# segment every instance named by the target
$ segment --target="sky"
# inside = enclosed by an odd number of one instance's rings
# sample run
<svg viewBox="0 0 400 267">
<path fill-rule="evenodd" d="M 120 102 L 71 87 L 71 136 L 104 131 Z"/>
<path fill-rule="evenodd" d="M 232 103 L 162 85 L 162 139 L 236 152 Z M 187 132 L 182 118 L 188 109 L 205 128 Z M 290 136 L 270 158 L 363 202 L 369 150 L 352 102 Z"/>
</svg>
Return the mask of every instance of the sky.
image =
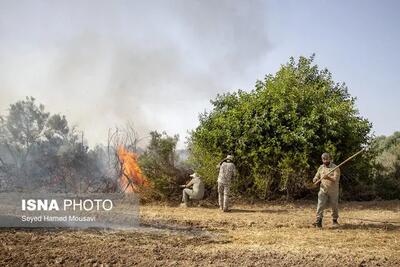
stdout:
<svg viewBox="0 0 400 267">
<path fill-rule="evenodd" d="M 316 55 L 316 63 L 322 68 L 329 68 L 336 82 L 346 82 L 351 95 L 358 98 L 356 103 L 361 115 L 373 122 L 373 130 L 376 135 L 388 135 L 400 129 L 400 106 L 397 101 L 400 97 L 398 67 L 400 60 L 400 19 L 397 13 L 400 8 L 399 1 L 355 1 L 313 1 L 207 0 L 109 1 L 95 0 L 44 1 L 0 0 L 0 114 L 6 114 L 10 104 L 29 96 L 35 97 L 38 103 L 44 104 L 47 111 L 66 115 L 69 122 L 82 130 L 90 145 L 107 142 L 107 131 L 131 122 L 144 142 L 150 130 L 166 131 L 169 135 L 180 134 L 179 148 L 183 148 L 187 133 L 198 125 L 198 115 L 211 107 L 210 101 L 219 93 L 253 89 L 256 81 L 269 73 L 273 74 L 292 57 Z"/>
</svg>

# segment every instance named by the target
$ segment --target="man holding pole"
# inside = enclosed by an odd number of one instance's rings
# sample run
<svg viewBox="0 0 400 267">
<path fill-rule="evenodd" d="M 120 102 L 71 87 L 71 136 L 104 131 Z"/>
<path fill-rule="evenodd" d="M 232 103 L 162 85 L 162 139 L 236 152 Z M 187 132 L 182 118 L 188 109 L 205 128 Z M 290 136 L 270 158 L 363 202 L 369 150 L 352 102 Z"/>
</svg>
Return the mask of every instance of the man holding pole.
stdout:
<svg viewBox="0 0 400 267">
<path fill-rule="evenodd" d="M 331 156 L 327 153 L 322 153 L 322 160 L 323 164 L 319 168 L 313 180 L 314 184 L 320 181 L 320 190 L 318 194 L 317 218 L 313 226 L 320 228 L 322 227 L 323 213 L 325 208 L 330 205 L 332 209 L 333 226 L 338 226 L 338 205 L 339 191 L 340 169 L 336 165 L 331 162 Z"/>
</svg>

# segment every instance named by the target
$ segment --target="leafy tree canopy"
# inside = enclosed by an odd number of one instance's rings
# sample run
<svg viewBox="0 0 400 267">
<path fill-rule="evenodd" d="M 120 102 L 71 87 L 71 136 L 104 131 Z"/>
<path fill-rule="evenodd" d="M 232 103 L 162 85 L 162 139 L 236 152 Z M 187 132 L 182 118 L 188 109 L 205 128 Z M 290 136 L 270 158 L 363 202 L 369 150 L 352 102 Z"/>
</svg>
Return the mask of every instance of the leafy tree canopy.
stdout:
<svg viewBox="0 0 400 267">
<path fill-rule="evenodd" d="M 216 182 L 217 171 L 215 167 L 219 160 L 229 153 L 235 155 L 235 162 L 241 176 L 234 186 L 237 192 L 254 195 L 264 199 L 274 192 L 285 191 L 288 197 L 300 195 L 305 192 L 305 184 L 309 182 L 320 163 L 320 155 L 326 151 L 332 154 L 335 162 L 339 162 L 352 154 L 368 143 L 371 124 L 360 116 L 355 106 L 355 98 L 351 97 L 345 84 L 333 82 L 331 73 L 326 69 L 320 69 L 314 63 L 314 54 L 310 57 L 301 57 L 296 61 L 293 57 L 274 75 L 268 75 L 262 80 L 256 82 L 255 89 L 249 92 L 241 91 L 219 95 L 211 101 L 213 110 L 200 114 L 200 124 L 191 134 L 189 141 L 191 160 L 210 186 Z M 360 163 L 350 163 L 352 172 L 362 177 L 369 177 L 367 160 Z"/>
</svg>

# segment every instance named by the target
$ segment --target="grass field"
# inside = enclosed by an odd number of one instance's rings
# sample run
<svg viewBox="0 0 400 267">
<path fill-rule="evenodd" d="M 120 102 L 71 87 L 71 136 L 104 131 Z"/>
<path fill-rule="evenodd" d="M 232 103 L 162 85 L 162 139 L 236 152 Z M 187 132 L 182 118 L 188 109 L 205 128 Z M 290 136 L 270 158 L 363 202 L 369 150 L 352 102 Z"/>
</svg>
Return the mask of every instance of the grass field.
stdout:
<svg viewBox="0 0 400 267">
<path fill-rule="evenodd" d="M 86 230 L 56 229 L 4 229 L 0 231 L 0 266 L 62 265 L 69 266 L 83 265 L 88 266 L 125 266 L 129 265 L 158 266 L 205 266 L 209 265 L 222 266 L 230 265 L 245 266 L 263 265 L 278 266 L 400 266 L 400 201 L 382 202 L 358 202 L 340 203 L 340 228 L 331 228 L 330 212 L 326 212 L 323 229 L 315 229 L 311 225 L 315 218 L 315 202 L 301 202 L 288 203 L 267 203 L 250 205 L 240 204 L 233 205 L 232 212 L 223 213 L 210 203 L 202 206 L 183 209 L 173 205 L 157 204 L 142 205 L 140 212 L 142 226 L 135 230 L 122 231 L 91 229 Z"/>
</svg>

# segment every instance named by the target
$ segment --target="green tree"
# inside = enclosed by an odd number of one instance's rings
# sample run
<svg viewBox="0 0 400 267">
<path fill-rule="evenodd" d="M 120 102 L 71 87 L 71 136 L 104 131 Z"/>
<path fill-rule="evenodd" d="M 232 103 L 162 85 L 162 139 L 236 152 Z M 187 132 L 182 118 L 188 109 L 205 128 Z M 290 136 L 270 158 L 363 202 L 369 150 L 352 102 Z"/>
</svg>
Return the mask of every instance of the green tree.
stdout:
<svg viewBox="0 0 400 267">
<path fill-rule="evenodd" d="M 165 132 L 161 133 L 156 132 L 158 131 L 154 131 L 150 133 L 151 139 L 148 147 L 146 153 L 155 159 L 161 165 L 165 167 L 165 169 L 169 169 L 174 167 L 176 159 L 176 155 L 175 152 L 177 143 L 179 139 L 178 135 L 172 136 L 174 137 L 168 136 Z"/>
<path fill-rule="evenodd" d="M 176 145 L 179 139 L 178 135 L 173 136 L 169 136 L 165 133 L 160 133 L 156 131 L 150 132 L 151 140 L 146 150 L 139 158 L 139 164 L 145 176 L 149 178 L 153 185 L 154 192 L 156 193 L 155 198 L 162 199 L 168 198 L 181 193 L 178 185 L 183 183 L 186 172 L 177 165 Z"/>
<path fill-rule="evenodd" d="M 254 195 L 260 198 L 267 198 L 278 192 L 285 192 L 288 198 L 302 196 L 308 192 L 306 185 L 311 179 L 320 163 L 320 156 L 325 150 L 332 154 L 335 162 L 340 162 L 369 142 L 369 136 L 371 125 L 368 121 L 360 116 L 355 106 L 355 99 L 349 95 L 346 85 L 334 82 L 330 72 L 326 69 L 321 70 L 313 63 L 314 55 L 308 58 L 301 56 L 297 62 L 292 58 L 274 75 L 267 75 L 264 80 L 256 82 L 255 89 L 249 92 L 241 91 L 219 95 L 211 101 L 213 109 L 200 115 L 200 125 L 192 131 L 189 140 L 191 160 L 210 186 L 216 182 L 217 171 L 215 167 L 219 160 L 229 153 L 235 155 L 235 162 L 238 168 L 240 177 L 235 185 L 235 190 L 241 194 Z M 358 182 L 370 179 L 370 167 L 367 161 L 361 160 L 360 163 L 351 163 L 344 168 L 344 173 L 351 172 Z"/>
<path fill-rule="evenodd" d="M 75 129 L 70 129 L 66 117 L 58 114 L 50 115 L 42 104 L 37 104 L 33 97 L 26 97 L 25 99 L 10 105 L 8 112 L 5 116 L 0 117 L 0 171 L 6 176 L 10 178 L 18 189 L 29 190 L 45 185 L 52 184 L 52 179 L 57 179 L 56 184 L 64 187 L 64 190 L 77 190 L 82 180 L 87 177 L 93 177 L 95 165 L 88 155 L 88 147 L 83 146 L 79 141 Z"/>
<path fill-rule="evenodd" d="M 375 139 L 373 143 L 375 150 L 376 148 L 377 155 L 373 162 L 375 167 L 375 171 L 374 182 L 376 195 L 383 199 L 392 199 L 400 197 L 400 132 L 396 132 L 390 136 L 380 136 Z"/>
<path fill-rule="evenodd" d="M 32 148 L 40 139 L 43 135 L 46 124 L 49 114 L 44 111 L 44 105 L 36 105 L 34 97 L 26 97 L 26 99 L 10 105 L 8 115 L 2 119 L 2 130 L 1 143 L 6 147 L 14 162 L 17 169 L 21 170 L 26 162 Z"/>
<path fill-rule="evenodd" d="M 53 114 L 55 115 L 50 116 L 47 121 L 46 124 L 46 128 L 44 132 L 44 136 L 45 136 L 47 140 L 55 140 L 61 141 L 67 139 L 70 132 L 70 129 L 68 125 L 68 121 L 64 115 L 57 114 Z"/>
</svg>

